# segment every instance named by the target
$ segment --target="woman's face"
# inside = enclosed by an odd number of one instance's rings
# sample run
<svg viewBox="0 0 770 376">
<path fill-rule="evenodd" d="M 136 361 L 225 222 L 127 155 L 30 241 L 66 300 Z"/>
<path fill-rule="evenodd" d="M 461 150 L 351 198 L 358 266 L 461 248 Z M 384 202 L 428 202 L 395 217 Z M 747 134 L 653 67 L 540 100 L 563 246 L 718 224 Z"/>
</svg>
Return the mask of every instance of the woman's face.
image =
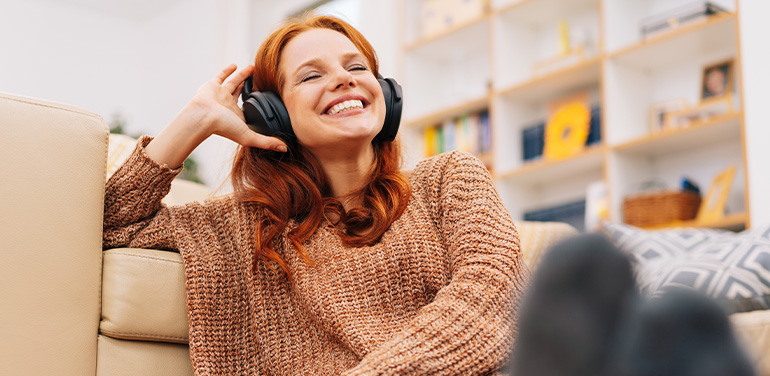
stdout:
<svg viewBox="0 0 770 376">
<path fill-rule="evenodd" d="M 386 112 L 385 104 L 381 88 L 366 59 L 345 35 L 331 29 L 312 29 L 295 36 L 283 50 L 279 69 L 285 78 L 282 90 L 282 98 L 287 108 L 294 131 L 300 143 L 316 155 L 330 152 L 339 153 L 370 145 L 372 140 L 382 128 Z"/>
</svg>

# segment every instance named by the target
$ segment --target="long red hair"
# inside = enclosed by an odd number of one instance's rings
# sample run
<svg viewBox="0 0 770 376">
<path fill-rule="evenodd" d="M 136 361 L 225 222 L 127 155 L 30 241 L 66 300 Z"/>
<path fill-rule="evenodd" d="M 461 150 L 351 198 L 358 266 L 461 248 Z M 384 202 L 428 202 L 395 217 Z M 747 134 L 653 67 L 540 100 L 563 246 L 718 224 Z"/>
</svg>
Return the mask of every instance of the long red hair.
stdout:
<svg viewBox="0 0 770 376">
<path fill-rule="evenodd" d="M 311 263 L 302 244 L 313 234 L 325 218 L 335 225 L 343 244 L 355 247 L 375 244 L 406 208 L 410 194 L 409 182 L 399 172 L 401 161 L 400 147 L 397 141 L 389 142 L 374 141 L 373 146 L 375 154 L 375 166 L 369 182 L 352 194 L 362 205 L 346 211 L 341 202 L 331 195 L 331 187 L 319 162 L 310 152 L 299 144 L 291 145 L 287 153 L 283 153 L 240 146 L 235 158 L 231 176 L 236 198 L 242 202 L 258 204 L 256 218 L 254 267 L 262 259 L 272 260 L 278 264 L 291 276 L 288 266 L 276 251 L 275 245 L 292 220 L 296 225 L 287 234 L 288 240 L 304 260 Z M 301 33 L 316 28 L 330 29 L 340 32 L 350 40 L 368 61 L 374 75 L 378 75 L 378 62 L 373 48 L 360 32 L 342 20 L 327 16 L 307 16 L 300 19 L 292 19 L 273 32 L 259 48 L 255 60 L 254 86 L 263 91 L 274 91 L 280 95 L 285 79 L 279 70 L 282 52 L 288 42 Z"/>
</svg>

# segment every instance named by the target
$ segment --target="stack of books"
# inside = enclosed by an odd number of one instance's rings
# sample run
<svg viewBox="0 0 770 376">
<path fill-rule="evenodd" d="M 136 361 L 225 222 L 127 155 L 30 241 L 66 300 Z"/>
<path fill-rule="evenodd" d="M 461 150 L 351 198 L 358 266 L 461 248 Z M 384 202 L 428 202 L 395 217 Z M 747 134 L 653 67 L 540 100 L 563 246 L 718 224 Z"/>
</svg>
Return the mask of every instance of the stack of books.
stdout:
<svg viewBox="0 0 770 376">
<path fill-rule="evenodd" d="M 491 151 L 492 145 L 491 129 L 488 110 L 467 114 L 455 118 L 446 120 L 442 123 L 427 127 L 424 132 L 425 154 L 427 157 L 454 150 L 459 150 L 469 152 L 481 156 Z"/>
</svg>

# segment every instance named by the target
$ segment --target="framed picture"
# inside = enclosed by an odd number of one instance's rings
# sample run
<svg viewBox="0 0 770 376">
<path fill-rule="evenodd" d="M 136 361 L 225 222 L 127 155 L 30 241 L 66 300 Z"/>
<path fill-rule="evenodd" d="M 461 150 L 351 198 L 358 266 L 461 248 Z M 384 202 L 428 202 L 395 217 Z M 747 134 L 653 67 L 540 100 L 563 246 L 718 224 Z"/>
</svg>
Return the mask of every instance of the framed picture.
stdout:
<svg viewBox="0 0 770 376">
<path fill-rule="evenodd" d="M 705 67 L 702 74 L 701 91 L 701 100 L 712 98 L 722 97 L 728 95 L 732 92 L 734 79 L 733 64 L 733 60 L 731 59 L 715 64 L 709 65 Z"/>
<path fill-rule="evenodd" d="M 659 132 L 664 130 L 670 124 L 667 120 L 667 115 L 673 112 L 680 111 L 687 108 L 687 103 L 684 98 L 680 98 L 654 103 L 651 105 L 650 114 L 650 128 L 652 132 Z"/>
<path fill-rule="evenodd" d="M 709 189 L 705 197 L 701 202 L 696 219 L 699 224 L 706 224 L 715 222 L 723 218 L 725 213 L 726 202 L 729 194 L 734 176 L 736 172 L 736 168 L 733 164 L 728 167 L 716 176 Z"/>
</svg>

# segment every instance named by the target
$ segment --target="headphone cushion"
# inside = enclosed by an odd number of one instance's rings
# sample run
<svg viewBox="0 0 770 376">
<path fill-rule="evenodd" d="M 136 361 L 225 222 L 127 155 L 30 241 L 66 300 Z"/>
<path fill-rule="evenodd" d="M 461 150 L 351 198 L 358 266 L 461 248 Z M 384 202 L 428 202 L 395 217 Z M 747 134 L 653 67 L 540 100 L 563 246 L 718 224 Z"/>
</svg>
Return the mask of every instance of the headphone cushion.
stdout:
<svg viewBox="0 0 770 376">
<path fill-rule="evenodd" d="M 386 115 L 382 130 L 378 134 L 374 139 L 380 141 L 389 142 L 394 140 L 398 131 L 400 124 L 402 109 L 402 90 L 398 83 L 393 78 L 384 78 L 380 77 L 378 80 L 381 86 L 386 106 Z"/>
<path fill-rule="evenodd" d="M 245 119 L 248 126 L 257 133 L 280 138 L 286 143 L 294 142 L 295 136 L 290 121 L 288 112 L 280 98 L 276 93 L 267 91 L 265 92 L 251 92 L 243 103 L 243 110 Z"/>
</svg>

